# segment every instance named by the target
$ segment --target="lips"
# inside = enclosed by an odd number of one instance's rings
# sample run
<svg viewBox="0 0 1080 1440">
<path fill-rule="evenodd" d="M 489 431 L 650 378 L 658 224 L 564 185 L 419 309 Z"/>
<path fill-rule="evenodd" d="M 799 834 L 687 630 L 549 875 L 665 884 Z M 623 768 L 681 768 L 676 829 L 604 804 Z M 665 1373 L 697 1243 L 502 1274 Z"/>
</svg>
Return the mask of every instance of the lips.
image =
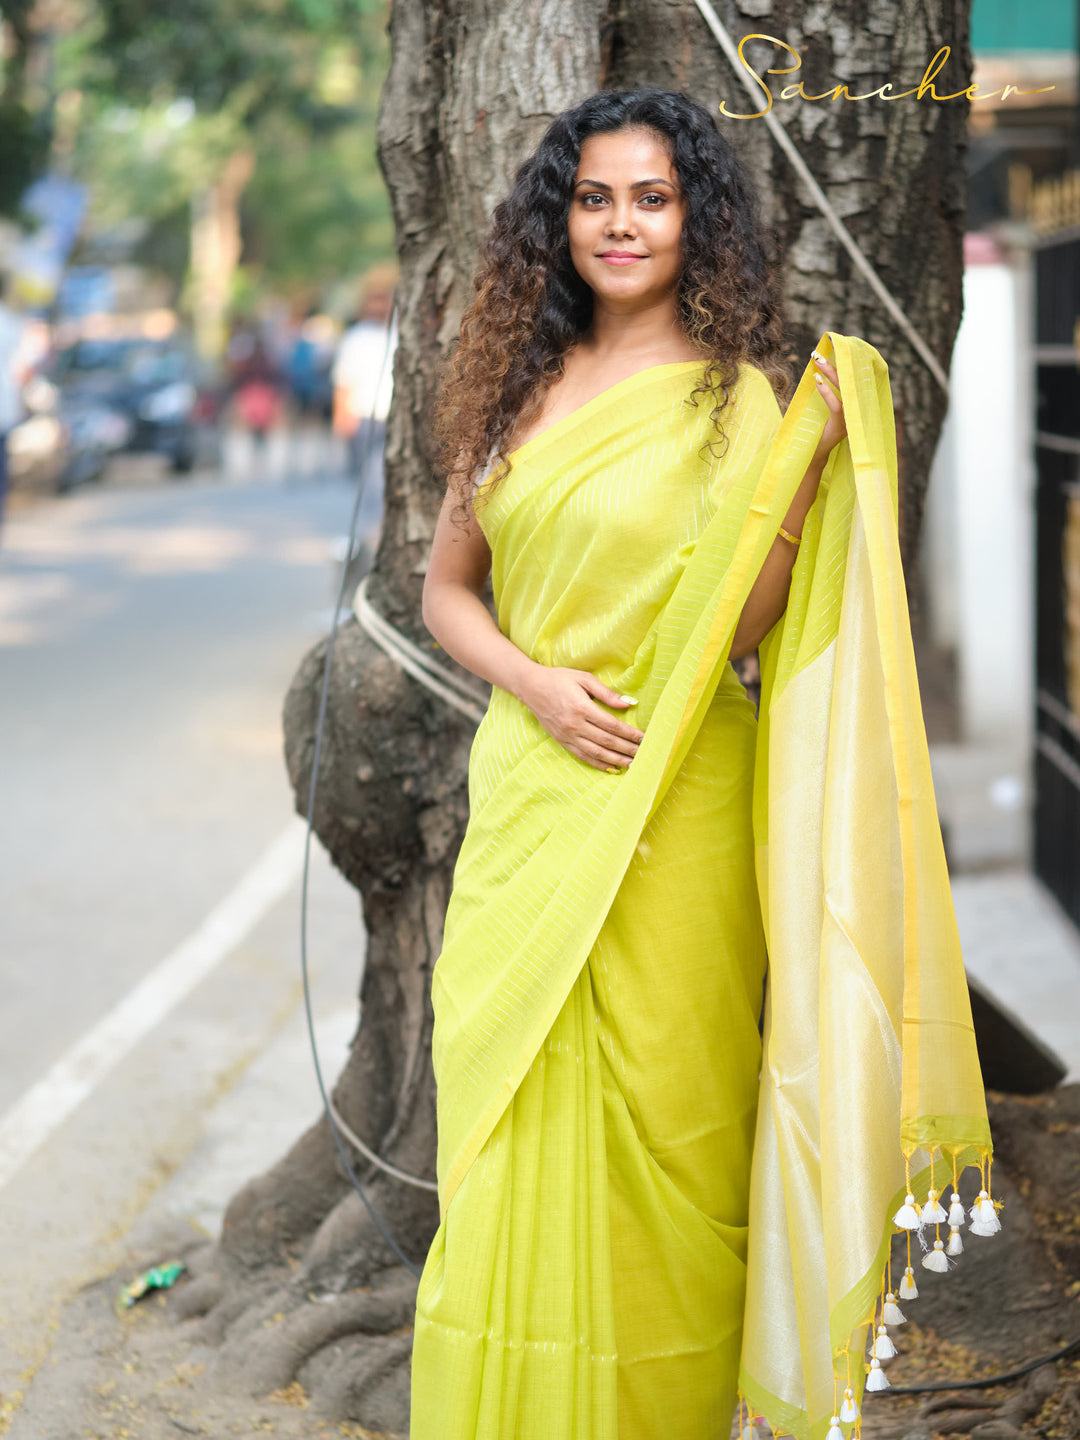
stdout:
<svg viewBox="0 0 1080 1440">
<path fill-rule="evenodd" d="M 648 257 L 644 254 L 635 252 L 617 251 L 600 252 L 598 257 L 612 264 L 628 264 Z"/>
</svg>

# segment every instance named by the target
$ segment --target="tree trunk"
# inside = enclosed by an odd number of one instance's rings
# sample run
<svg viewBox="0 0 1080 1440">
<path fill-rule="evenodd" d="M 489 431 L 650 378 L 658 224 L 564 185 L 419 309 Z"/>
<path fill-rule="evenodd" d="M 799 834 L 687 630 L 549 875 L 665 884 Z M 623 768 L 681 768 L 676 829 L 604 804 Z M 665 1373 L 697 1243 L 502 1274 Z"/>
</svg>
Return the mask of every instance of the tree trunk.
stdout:
<svg viewBox="0 0 1080 1440">
<path fill-rule="evenodd" d="M 391 20 L 392 62 L 381 105 L 378 149 L 393 203 L 401 268 L 400 335 L 386 457 L 386 514 L 368 595 L 377 609 L 416 643 L 435 651 L 419 620 L 422 577 L 441 493 L 434 481 L 429 428 L 439 366 L 469 295 L 477 250 L 493 205 L 552 116 L 598 88 L 651 84 L 683 89 L 712 108 L 748 109 L 743 91 L 691 0 L 548 0 L 523 8 L 481 0 L 395 0 Z M 351 1128 L 392 1163 L 430 1180 L 434 1173 L 434 1107 L 429 990 L 454 863 L 467 817 L 466 769 L 472 726 L 403 672 L 350 620 L 337 636 L 316 811 L 316 830 L 342 872 L 360 889 L 369 938 L 362 992 L 363 1023 L 335 1092 L 335 1104 Z M 406 1431 L 412 1280 L 375 1231 L 341 1167 L 327 1125 L 320 1120 L 269 1173 L 251 1182 L 232 1200 L 219 1245 L 192 1260 L 196 1281 L 175 1294 L 180 1315 L 202 1315 L 200 1334 L 220 1341 L 218 1375 L 262 1394 L 299 1378 L 323 1412 L 390 1432 Z M 775 110 L 875 267 L 946 368 L 960 316 L 965 103 L 909 99 L 894 102 L 778 102 Z M 760 121 L 721 122 L 755 178 L 785 280 L 791 337 L 799 367 L 823 329 L 862 334 L 889 360 L 901 428 L 905 554 L 911 556 L 945 399 L 834 240 Z M 753 29 L 784 40 L 803 55 L 807 93 L 817 94 L 844 80 L 859 94 L 892 80 L 896 90 L 913 88 L 941 43 L 954 46 L 946 94 L 969 84 L 965 4 L 958 0 L 871 0 L 863 32 L 854 35 L 839 0 L 808 7 L 781 0 L 720 1 L 719 11 L 736 40 Z M 417 1267 L 438 1222 L 434 1196 L 361 1166 L 369 1196 Z M 299 809 L 306 806 L 324 644 L 304 659 L 285 704 L 287 762 Z"/>
<path fill-rule="evenodd" d="M 190 245 L 195 339 L 200 354 L 206 359 L 219 360 L 224 353 L 226 341 L 226 319 L 231 299 L 232 282 L 241 256 L 240 203 L 243 192 L 254 171 L 255 157 L 250 150 L 238 150 L 228 157 L 217 178 L 194 195 L 192 200 Z"/>
</svg>

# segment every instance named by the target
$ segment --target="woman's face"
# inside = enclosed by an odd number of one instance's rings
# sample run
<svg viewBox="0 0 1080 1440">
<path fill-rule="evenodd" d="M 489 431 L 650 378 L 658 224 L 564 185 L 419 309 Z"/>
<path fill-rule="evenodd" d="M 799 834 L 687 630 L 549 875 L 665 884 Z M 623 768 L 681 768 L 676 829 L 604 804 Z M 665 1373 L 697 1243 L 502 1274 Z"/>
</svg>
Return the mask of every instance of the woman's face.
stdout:
<svg viewBox="0 0 1080 1440">
<path fill-rule="evenodd" d="M 629 129 L 592 136 L 583 143 L 569 212 L 568 235 L 572 262 L 578 274 L 610 310 L 627 311 L 641 309 L 674 292 L 682 267 L 681 238 L 685 209 L 678 179 L 667 145 L 649 130 Z"/>
</svg>

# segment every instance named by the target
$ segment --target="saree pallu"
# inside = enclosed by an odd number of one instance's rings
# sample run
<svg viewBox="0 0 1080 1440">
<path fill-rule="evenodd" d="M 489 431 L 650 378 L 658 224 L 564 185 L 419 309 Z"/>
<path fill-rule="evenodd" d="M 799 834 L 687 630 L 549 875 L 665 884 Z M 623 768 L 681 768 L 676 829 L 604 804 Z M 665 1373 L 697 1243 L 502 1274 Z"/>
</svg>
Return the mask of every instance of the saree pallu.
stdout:
<svg viewBox="0 0 1080 1440">
<path fill-rule="evenodd" d="M 917 1184 L 935 1145 L 965 1163 L 990 1149 L 985 1110 L 922 730 L 896 539 L 896 476 L 887 373 L 872 346 L 832 336 L 850 438 L 832 453 L 798 553 L 787 612 L 764 643 L 761 724 L 727 658 L 736 621 L 819 438 L 825 406 L 805 375 L 784 417 L 763 374 L 745 365 L 723 416 L 724 445 L 711 447 L 710 403 L 688 404 L 699 363 L 657 366 L 621 382 L 513 453 L 511 472 L 476 509 L 489 543 L 499 628 L 538 662 L 587 670 L 639 703 L 626 713 L 646 734 L 629 769 L 611 776 L 571 757 L 516 698 L 496 687 L 470 753 L 470 812 L 433 979 L 440 1224 L 418 1290 L 412 1377 L 412 1440 L 637 1440 L 727 1438 L 738 1386 L 777 1429 L 818 1438 L 829 1424 L 837 1372 L 861 1391 L 863 1349 L 907 1155 Z M 764 1047 L 758 1030 L 768 949 Z"/>
</svg>

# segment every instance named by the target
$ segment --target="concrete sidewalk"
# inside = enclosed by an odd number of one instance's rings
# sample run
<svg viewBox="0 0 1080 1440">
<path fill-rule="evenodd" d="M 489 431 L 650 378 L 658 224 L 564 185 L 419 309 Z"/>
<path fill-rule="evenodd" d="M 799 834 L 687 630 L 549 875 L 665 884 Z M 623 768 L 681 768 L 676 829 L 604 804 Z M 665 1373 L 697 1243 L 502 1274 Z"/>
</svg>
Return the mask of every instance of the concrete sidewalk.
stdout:
<svg viewBox="0 0 1080 1440">
<path fill-rule="evenodd" d="M 1080 935 L 1042 884 L 1025 869 L 953 876 L 952 889 L 965 964 L 972 976 L 1056 1053 L 1069 1068 L 1065 1083 L 1080 1081 Z"/>
<path fill-rule="evenodd" d="M 140 1256 L 167 1259 L 172 1246 L 196 1232 L 216 1237 L 225 1205 L 242 1184 L 274 1163 L 321 1113 L 313 1074 L 298 981 L 299 884 L 295 882 L 214 971 L 96 1085 L 91 1094 L 31 1155 L 4 1187 L 0 1215 L 0 1429 L 27 1389 L 27 1412 L 34 1412 L 35 1374 L 47 1356 L 62 1313 L 81 1290 Z M 309 937 L 315 1020 L 324 1073 L 331 1084 L 344 1064 L 355 1019 L 364 945 L 359 898 L 316 845 L 313 851 Z M 20 1412 L 11 1432 L 19 1436 L 26 1417 Z M 55 1434 L 30 1427 L 26 1435 Z"/>
<path fill-rule="evenodd" d="M 951 875 L 951 884 L 965 963 L 971 975 L 1057 1054 L 1068 1067 L 1068 1081 L 1080 1081 L 1080 933 L 1026 865 L 1031 846 L 1031 782 L 1029 756 L 1018 746 L 938 741 L 929 746 L 935 793 Z"/>
<path fill-rule="evenodd" d="M 146 1257 L 177 1235 L 190 1235 L 192 1228 L 209 1238 L 217 1239 L 227 1204 L 246 1182 L 262 1174 L 286 1154 L 322 1112 L 304 1014 L 302 1006 L 296 1009 L 279 1033 L 207 1114 L 201 1137 L 179 1169 L 155 1192 L 126 1239 L 130 1254 Z M 331 989 L 323 975 L 314 995 L 315 1034 L 323 1080 L 329 1090 L 343 1069 L 357 1022 L 357 1000 L 351 984 Z M 357 901 L 356 929 L 359 944 L 361 928 Z M 317 927 L 320 920 L 316 912 L 309 923 Z M 346 979 L 340 970 L 334 979 Z"/>
</svg>

